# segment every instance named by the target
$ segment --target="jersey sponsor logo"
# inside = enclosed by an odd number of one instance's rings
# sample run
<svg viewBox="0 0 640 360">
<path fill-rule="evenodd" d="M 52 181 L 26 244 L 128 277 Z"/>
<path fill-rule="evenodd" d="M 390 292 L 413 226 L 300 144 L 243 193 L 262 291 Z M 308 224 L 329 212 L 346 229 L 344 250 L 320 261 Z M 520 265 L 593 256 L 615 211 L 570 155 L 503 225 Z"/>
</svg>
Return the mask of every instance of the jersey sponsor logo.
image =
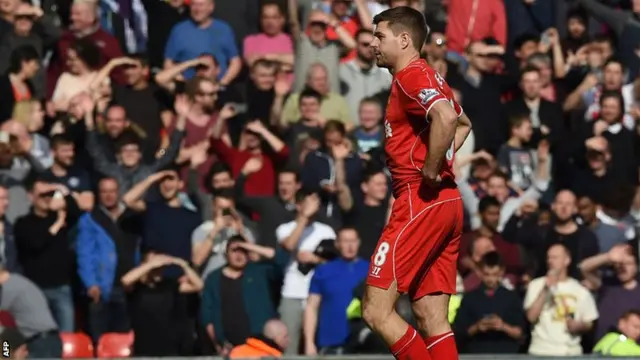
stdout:
<svg viewBox="0 0 640 360">
<path fill-rule="evenodd" d="M 385 120 L 384 126 L 385 130 L 385 137 L 388 138 L 392 137 L 392 135 L 393 135 L 391 126 L 390 122 L 386 119 Z"/>
<path fill-rule="evenodd" d="M 437 72 L 436 71 L 434 76 L 437 82 L 439 87 L 442 88 L 444 84 L 444 80 L 442 76 Z"/>
<path fill-rule="evenodd" d="M 422 105 L 425 105 L 440 94 L 439 90 L 433 89 L 422 89 L 418 96 Z"/>
</svg>

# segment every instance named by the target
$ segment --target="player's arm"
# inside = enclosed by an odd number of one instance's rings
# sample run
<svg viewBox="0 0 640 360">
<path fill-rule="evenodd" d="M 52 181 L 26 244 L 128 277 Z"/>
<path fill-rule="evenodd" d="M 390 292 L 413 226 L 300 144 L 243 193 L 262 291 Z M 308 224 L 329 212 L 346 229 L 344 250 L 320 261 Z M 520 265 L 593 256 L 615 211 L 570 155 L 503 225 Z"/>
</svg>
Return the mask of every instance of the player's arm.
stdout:
<svg viewBox="0 0 640 360">
<path fill-rule="evenodd" d="M 434 103 L 428 108 L 427 115 L 430 125 L 428 152 L 422 171 L 424 176 L 429 179 L 436 179 L 440 170 L 447 151 L 451 146 L 457 133 L 458 116 L 454 108 L 445 98 Z"/>
<path fill-rule="evenodd" d="M 463 112 L 457 119 L 457 126 L 455 132 L 455 151 L 457 152 L 463 145 L 466 139 L 471 132 L 472 126 L 470 118 Z"/>
</svg>

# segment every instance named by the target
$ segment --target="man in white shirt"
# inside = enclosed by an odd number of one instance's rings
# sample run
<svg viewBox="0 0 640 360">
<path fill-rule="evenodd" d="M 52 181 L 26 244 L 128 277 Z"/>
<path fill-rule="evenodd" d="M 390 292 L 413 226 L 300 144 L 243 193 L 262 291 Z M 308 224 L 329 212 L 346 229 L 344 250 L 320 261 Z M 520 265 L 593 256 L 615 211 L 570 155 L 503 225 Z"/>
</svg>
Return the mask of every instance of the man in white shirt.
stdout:
<svg viewBox="0 0 640 360">
<path fill-rule="evenodd" d="M 561 244 L 555 244 L 549 248 L 547 254 L 548 274 L 544 277 L 536 278 L 530 283 L 525 297 L 524 306 L 528 319 L 533 326 L 531 342 L 529 349 L 529 354 L 543 356 L 577 356 L 583 353 L 581 345 L 581 335 L 591 330 L 594 322 L 599 316 L 594 298 L 589 291 L 575 279 L 568 276 L 568 268 L 571 261 L 570 254 L 567 248 Z"/>
<path fill-rule="evenodd" d="M 292 257 L 284 276 L 284 282 L 281 292 L 282 298 L 279 309 L 281 319 L 287 327 L 289 334 L 293 334 L 290 339 L 288 346 L 285 352 L 286 355 L 298 355 L 299 337 L 295 335 L 301 333 L 304 306 L 308 295 L 310 283 L 314 270 L 304 273 L 299 270 L 299 264 L 309 264 L 313 265 L 321 263 L 322 259 L 315 255 L 314 251 L 323 240 L 336 238 L 336 234 L 330 226 L 313 220 L 313 216 L 318 212 L 320 205 L 320 200 L 317 195 L 313 194 L 298 200 L 298 213 L 296 220 L 280 225 L 276 230 L 276 237 L 282 247 L 292 252 Z M 289 244 L 298 244 L 292 248 L 289 248 Z"/>
</svg>

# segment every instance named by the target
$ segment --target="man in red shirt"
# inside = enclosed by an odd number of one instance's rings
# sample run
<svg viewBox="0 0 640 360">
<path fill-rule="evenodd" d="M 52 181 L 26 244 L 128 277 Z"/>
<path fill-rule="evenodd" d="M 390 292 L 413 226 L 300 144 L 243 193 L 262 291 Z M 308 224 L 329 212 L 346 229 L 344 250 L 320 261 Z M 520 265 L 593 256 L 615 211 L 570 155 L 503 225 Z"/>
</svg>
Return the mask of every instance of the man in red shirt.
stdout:
<svg viewBox="0 0 640 360">
<path fill-rule="evenodd" d="M 453 172 L 454 154 L 463 143 L 471 129 L 470 121 L 453 98 L 453 93 L 440 74 L 434 71 L 419 55 L 429 31 L 421 12 L 408 7 L 398 7 L 382 12 L 374 18 L 375 30 L 372 44 L 376 57 L 378 66 L 387 67 L 394 75 L 385 121 L 385 147 L 395 200 L 389 221 L 383 232 L 371 261 L 363 303 L 363 318 L 371 328 L 382 336 L 396 358 L 402 360 L 457 360 L 458 356 L 454 338 L 447 318 L 449 297 L 456 292 L 456 265 L 463 224 L 463 204 L 455 184 Z M 408 293 L 412 301 L 413 311 L 425 340 L 395 312 L 394 307 L 400 293 Z"/>
</svg>

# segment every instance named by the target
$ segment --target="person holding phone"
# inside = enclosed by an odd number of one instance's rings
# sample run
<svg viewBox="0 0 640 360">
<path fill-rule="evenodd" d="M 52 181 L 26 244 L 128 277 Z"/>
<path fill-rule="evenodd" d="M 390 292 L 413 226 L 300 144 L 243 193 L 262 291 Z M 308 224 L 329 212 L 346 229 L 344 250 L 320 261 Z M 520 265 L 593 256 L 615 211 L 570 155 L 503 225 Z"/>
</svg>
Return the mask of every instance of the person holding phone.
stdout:
<svg viewBox="0 0 640 360">
<path fill-rule="evenodd" d="M 192 263 L 202 269 L 202 275 L 204 279 L 212 272 L 220 268 L 226 263 L 225 252 L 229 239 L 234 236 L 241 235 L 250 243 L 255 243 L 256 241 L 253 231 L 246 225 L 252 222 L 239 212 L 236 207 L 232 189 L 223 189 L 215 197 L 213 201 L 213 206 L 214 212 L 213 219 L 206 221 L 193 231 L 191 238 L 192 246 Z"/>
</svg>

